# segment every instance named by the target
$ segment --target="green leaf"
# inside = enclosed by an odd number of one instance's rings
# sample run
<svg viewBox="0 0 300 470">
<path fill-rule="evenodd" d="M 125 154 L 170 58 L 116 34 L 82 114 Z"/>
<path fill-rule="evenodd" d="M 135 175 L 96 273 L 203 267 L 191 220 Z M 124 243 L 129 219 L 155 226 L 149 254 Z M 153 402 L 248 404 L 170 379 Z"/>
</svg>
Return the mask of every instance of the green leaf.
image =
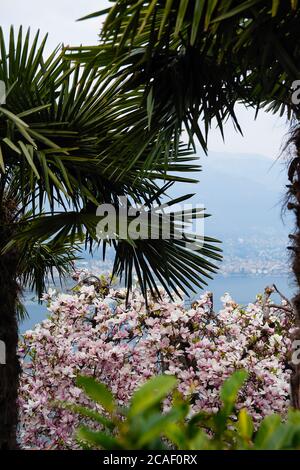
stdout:
<svg viewBox="0 0 300 470">
<path fill-rule="evenodd" d="M 8 110 L 8 109 L 1 107 L 0 108 L 0 113 L 4 114 L 6 116 L 16 124 L 20 125 L 18 126 L 22 126 L 26 128 L 30 127 L 26 123 L 13 113 Z"/>
<path fill-rule="evenodd" d="M 237 399 L 238 394 L 241 388 L 248 377 L 248 373 L 244 370 L 240 370 L 235 372 L 232 376 L 225 381 L 221 389 L 220 396 L 223 403 L 228 410 L 231 410 L 235 403 Z"/>
<path fill-rule="evenodd" d="M 272 17 L 275 17 L 277 13 L 280 3 L 280 0 L 273 0 L 272 3 Z"/>
<path fill-rule="evenodd" d="M 186 403 L 182 403 L 172 407 L 170 411 L 166 414 L 162 414 L 161 411 L 157 412 L 154 411 L 145 421 L 142 426 L 140 439 L 139 439 L 137 444 L 137 448 L 141 448 L 147 444 L 151 443 L 157 438 L 162 436 L 169 425 L 175 423 L 179 426 L 179 422 L 185 419 L 188 413 L 189 409 L 189 405 Z"/>
<path fill-rule="evenodd" d="M 190 450 L 190 448 L 188 444 L 188 439 L 186 433 L 185 428 L 181 426 L 174 422 L 175 423 L 170 423 L 166 426 L 164 430 L 164 434 L 171 443 L 172 441 L 173 445 L 175 445 L 177 449 L 182 450 Z"/>
<path fill-rule="evenodd" d="M 85 392 L 90 398 L 98 403 L 108 412 L 112 413 L 116 410 L 116 405 L 112 394 L 104 384 L 97 382 L 94 378 L 85 376 L 78 376 L 76 383 L 78 387 L 82 388 Z"/>
<path fill-rule="evenodd" d="M 150 131 L 151 125 L 151 123 L 154 106 L 153 91 L 153 89 L 151 88 L 147 96 L 147 106 L 148 124 L 148 128 Z"/>
<path fill-rule="evenodd" d="M 213 445 L 211 440 L 206 433 L 202 430 L 198 430 L 197 434 L 190 440 L 189 445 L 189 450 L 208 450 L 213 449 Z M 181 450 L 185 450 L 187 449 L 183 449 Z"/>
<path fill-rule="evenodd" d="M 17 123 L 16 124 L 16 125 L 19 131 L 27 141 L 30 145 L 32 148 L 37 149 L 36 144 L 27 131 L 21 126 Z"/>
<path fill-rule="evenodd" d="M 83 21 L 88 19 L 92 19 L 103 15 L 108 13 L 110 10 L 111 9 L 108 8 L 95 12 L 92 13 L 78 19 L 77 21 Z"/>
<path fill-rule="evenodd" d="M 146 25 L 157 3 L 157 0 L 152 0 L 150 4 L 147 8 L 146 12 L 145 17 L 141 26 L 138 34 L 140 34 L 142 32 Z"/>
<path fill-rule="evenodd" d="M 239 5 L 239 6 L 219 16 L 212 21 L 212 23 L 219 22 L 232 17 L 241 13 L 252 7 L 257 3 L 261 2 L 261 0 L 247 0 Z"/>
<path fill-rule="evenodd" d="M 35 108 L 29 109 L 20 113 L 19 113 L 17 117 L 21 118 L 24 117 L 29 116 L 33 114 L 38 113 L 43 110 L 48 109 L 51 107 L 51 104 L 49 104 L 45 105 L 39 106 Z"/>
<path fill-rule="evenodd" d="M 261 423 L 254 442 L 255 444 L 255 449 L 269 450 L 276 449 L 280 449 L 282 442 L 285 438 L 285 434 L 281 424 L 281 417 L 278 415 L 272 414 L 274 415 L 267 416 Z"/>
<path fill-rule="evenodd" d="M 299 4 L 298 0 L 291 0 L 291 6 L 293 10 L 296 10 L 298 6 L 298 2 Z"/>
<path fill-rule="evenodd" d="M 189 0 L 180 0 L 180 4 L 177 16 L 177 19 L 175 29 L 175 36 L 178 36 L 179 32 L 181 31 L 182 25 L 183 24 L 186 12 L 189 2 Z"/>
<path fill-rule="evenodd" d="M 160 26 L 159 35 L 159 39 L 161 38 L 164 28 L 165 25 L 167 21 L 172 7 L 173 1 L 174 0 L 168 0 L 166 1 L 166 5 L 165 7 L 163 17 Z"/>
<path fill-rule="evenodd" d="M 61 406 L 64 408 L 69 410 L 84 417 L 88 418 L 106 427 L 111 430 L 115 427 L 114 423 L 94 410 L 81 406 L 67 403 L 63 403 Z"/>
<path fill-rule="evenodd" d="M 84 442 L 88 444 L 92 447 L 99 447 L 105 450 L 117 450 L 122 449 L 122 447 L 115 438 L 110 435 L 100 431 L 92 431 L 85 427 L 81 427 L 76 434 L 77 439 Z"/>
<path fill-rule="evenodd" d="M 204 7 L 205 3 L 205 0 L 200 0 L 195 2 L 195 5 L 193 19 L 191 37 L 190 42 L 192 46 L 193 46 L 196 40 L 198 32 L 199 24 L 201 20 Z"/>
<path fill-rule="evenodd" d="M 10 148 L 18 154 L 21 155 L 22 152 L 21 151 L 9 138 L 5 137 L 3 140 L 3 142 L 7 144 Z"/>
<path fill-rule="evenodd" d="M 218 3 L 218 0 L 209 0 L 207 3 L 207 8 L 205 18 L 205 30 L 207 30 L 210 24 L 211 18 L 216 7 Z"/>
<path fill-rule="evenodd" d="M 38 171 L 34 163 L 33 158 L 33 150 L 32 146 L 28 145 L 26 145 L 21 141 L 18 142 L 21 149 L 31 168 L 35 174 L 38 180 L 39 178 L 40 180 L 40 176 Z"/>
<path fill-rule="evenodd" d="M 240 436 L 247 442 L 251 440 L 253 434 L 254 428 L 253 421 L 250 415 L 248 414 L 246 409 L 242 409 L 239 414 L 238 421 L 238 431 Z"/>
<path fill-rule="evenodd" d="M 139 390 L 135 392 L 132 398 L 129 412 L 129 416 L 133 417 L 138 414 L 142 413 L 148 410 L 155 405 L 156 405 L 172 391 L 176 385 L 177 381 L 175 377 L 166 375 L 161 375 L 151 379 L 142 386 Z"/>
<path fill-rule="evenodd" d="M 2 148 L 0 145 L 0 167 L 3 173 L 5 173 L 5 165 L 3 155 Z"/>
</svg>

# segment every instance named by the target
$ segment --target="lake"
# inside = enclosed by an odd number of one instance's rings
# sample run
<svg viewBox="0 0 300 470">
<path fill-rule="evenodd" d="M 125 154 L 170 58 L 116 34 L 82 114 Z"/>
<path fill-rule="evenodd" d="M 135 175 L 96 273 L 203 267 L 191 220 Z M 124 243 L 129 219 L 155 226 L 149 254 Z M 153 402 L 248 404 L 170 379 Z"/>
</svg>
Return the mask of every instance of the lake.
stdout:
<svg viewBox="0 0 300 470">
<path fill-rule="evenodd" d="M 214 302 L 214 306 L 216 310 L 220 309 L 221 305 L 220 297 L 224 295 L 227 291 L 237 303 L 244 305 L 255 301 L 256 295 L 264 292 L 265 287 L 270 285 L 275 284 L 279 291 L 287 297 L 291 298 L 295 289 L 290 277 L 286 276 L 237 276 L 218 276 L 213 280 L 209 282 L 208 290 L 213 292 Z M 280 297 L 274 294 L 274 299 L 278 302 Z"/>
</svg>

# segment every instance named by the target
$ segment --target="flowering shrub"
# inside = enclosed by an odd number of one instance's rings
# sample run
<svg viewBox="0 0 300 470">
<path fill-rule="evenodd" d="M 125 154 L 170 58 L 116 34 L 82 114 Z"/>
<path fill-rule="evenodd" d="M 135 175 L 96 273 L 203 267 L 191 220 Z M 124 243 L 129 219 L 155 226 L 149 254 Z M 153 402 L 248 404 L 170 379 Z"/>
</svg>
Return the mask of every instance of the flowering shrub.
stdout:
<svg viewBox="0 0 300 470">
<path fill-rule="evenodd" d="M 175 377 L 168 375 L 160 375 L 153 377 L 135 391 L 127 407 L 120 408 L 111 393 L 104 384 L 99 383 L 91 377 L 83 376 L 78 376 L 77 383 L 90 398 L 94 402 L 101 404 L 106 413 L 105 417 L 98 412 L 92 411 L 92 417 L 90 408 L 81 408 L 80 413 L 93 419 L 95 425 L 92 429 L 84 425 L 75 431 L 78 441 L 83 448 L 110 450 L 258 450 L 300 450 L 300 410 L 290 410 L 284 420 L 279 414 L 272 414 L 267 416 L 255 426 L 251 417 L 245 408 L 241 408 L 234 420 L 232 415 L 240 389 L 248 378 L 247 371 L 239 370 L 224 382 L 220 390 L 220 398 L 221 406 L 217 413 L 190 413 L 190 403 L 179 396 L 176 389 L 177 381 Z M 170 408 L 162 413 L 164 398 L 173 396 L 172 404 Z"/>
<path fill-rule="evenodd" d="M 20 388 L 20 440 L 23 448 L 46 448 L 71 449 L 78 448 L 73 431 L 82 421 L 82 417 L 54 404 L 56 400 L 87 406 L 91 404 L 80 388 L 75 385 L 77 374 L 91 376 L 108 386 L 120 405 L 127 404 L 134 391 L 149 378 L 160 373 L 177 376 L 178 388 L 184 397 L 190 399 L 192 412 L 204 411 L 217 412 L 220 406 L 219 393 L 222 384 L 235 370 L 247 369 L 249 378 L 239 394 L 236 410 L 246 407 L 256 424 L 265 416 L 274 412 L 284 414 L 288 408 L 289 388 L 289 373 L 288 366 L 290 343 L 289 337 L 290 323 L 285 308 L 271 307 L 270 301 L 259 297 L 255 303 L 241 309 L 226 293 L 223 299 L 223 308 L 217 313 L 213 312 L 210 294 L 204 294 L 188 308 L 178 297 L 171 302 L 162 290 L 160 299 L 150 298 L 147 307 L 139 290 L 134 290 L 126 306 L 125 291 L 111 288 L 106 280 L 88 277 L 84 282 L 81 277 L 77 286 L 70 294 L 61 294 L 50 290 L 43 298 L 48 302 L 49 318 L 24 335 L 20 349 L 23 371 Z M 164 403 L 165 411 L 172 404 L 166 399 Z"/>
</svg>

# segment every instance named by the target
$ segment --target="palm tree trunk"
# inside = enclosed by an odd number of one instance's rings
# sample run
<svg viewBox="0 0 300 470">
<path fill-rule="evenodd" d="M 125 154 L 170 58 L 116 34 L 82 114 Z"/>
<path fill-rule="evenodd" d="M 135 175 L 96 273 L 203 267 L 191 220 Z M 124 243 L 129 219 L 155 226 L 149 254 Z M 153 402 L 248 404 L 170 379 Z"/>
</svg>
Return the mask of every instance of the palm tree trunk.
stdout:
<svg viewBox="0 0 300 470">
<path fill-rule="evenodd" d="M 18 338 L 18 326 L 16 312 L 16 301 L 18 297 L 18 286 L 16 276 L 17 257 L 15 252 L 11 252 L 0 256 L 0 340 L 5 344 L 5 364 L 0 364 L 0 450 L 11 450 L 17 448 L 17 441 L 16 437 L 18 417 L 17 397 L 18 391 L 20 368 L 17 352 Z M 0 242 L 7 240 L 7 227 L 4 221 L 1 225 L 1 210 L 0 213 Z"/>
<path fill-rule="evenodd" d="M 293 341 L 300 341 L 300 128 L 297 128 L 294 132 L 289 143 L 292 143 L 295 149 L 295 155 L 289 166 L 288 176 L 290 183 L 288 186 L 288 201 L 287 209 L 294 211 L 296 222 L 296 229 L 294 234 L 289 236 L 293 242 L 290 248 L 292 252 L 292 267 L 294 275 L 298 288 L 298 292 L 293 299 L 293 304 L 295 316 L 295 332 L 293 336 Z M 291 386 L 291 403 L 294 408 L 300 409 L 300 364 L 294 362 L 292 365 Z"/>
</svg>

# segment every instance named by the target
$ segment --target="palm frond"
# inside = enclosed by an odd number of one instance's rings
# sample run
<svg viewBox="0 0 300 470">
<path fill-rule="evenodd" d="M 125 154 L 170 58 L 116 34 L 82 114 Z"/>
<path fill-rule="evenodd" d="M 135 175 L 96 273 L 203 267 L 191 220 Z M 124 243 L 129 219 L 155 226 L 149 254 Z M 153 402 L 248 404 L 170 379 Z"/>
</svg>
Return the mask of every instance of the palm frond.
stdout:
<svg viewBox="0 0 300 470">
<path fill-rule="evenodd" d="M 144 83 L 145 67 L 137 67 L 145 52 L 133 54 L 127 62 L 134 74 L 129 76 L 115 69 L 111 71 L 94 61 L 82 65 L 73 60 L 66 60 L 65 51 L 56 50 L 44 61 L 44 53 L 46 38 L 39 40 L 39 33 L 31 39 L 29 30 L 24 36 L 21 28 L 16 36 L 12 28 L 7 49 L 0 29 L 0 80 L 4 81 L 9 91 L 6 102 L 0 109 L 0 205 L 4 205 L 5 195 L 11 193 L 18 206 L 18 216 L 13 224 L 11 239 L 1 241 L 1 251 L 17 247 L 20 253 L 19 276 L 39 292 L 44 288 L 45 275 L 52 275 L 54 267 L 63 275 L 73 258 L 71 246 L 82 243 L 91 250 L 98 245 L 96 207 L 103 203 L 110 203 L 118 210 L 120 196 L 125 196 L 129 201 L 150 206 L 153 201 L 160 202 L 171 183 L 178 181 L 192 182 L 187 173 L 199 169 L 194 153 L 193 132 L 197 133 L 204 147 L 208 126 L 206 121 L 203 130 L 198 129 L 197 122 L 199 111 L 189 100 L 196 89 L 196 82 L 182 98 L 179 94 L 175 108 L 171 101 L 179 89 L 175 78 L 183 72 L 185 60 L 173 63 L 171 56 L 164 64 L 160 56 L 157 68 L 163 83 L 148 93 L 150 97 L 145 101 L 145 92 L 148 88 Z M 187 240 L 148 240 L 117 239 L 110 242 L 117 252 L 113 271 L 126 278 L 126 286 L 131 288 L 134 271 L 139 278 L 145 294 L 147 288 L 157 291 L 157 283 L 161 282 L 170 291 L 181 287 L 187 289 L 204 284 L 203 276 L 209 275 L 216 267 L 208 259 L 219 260 L 221 255 L 213 240 L 199 240 L 199 247 L 193 251 L 185 247 L 190 235 L 186 234 Z M 206 88 L 198 93 L 206 98 L 200 106 L 200 113 L 206 113 L 207 100 L 218 109 L 218 100 L 223 99 L 223 87 L 218 83 L 218 91 Z M 191 142 L 183 144 L 180 140 L 182 119 L 189 133 Z M 228 97 L 228 103 L 217 118 L 222 118 L 232 111 L 232 100 Z M 168 103 L 160 102 L 167 84 L 169 89 Z M 112 55 L 104 44 L 104 54 Z M 45 214 L 45 203 L 50 213 Z M 189 80 L 192 70 L 187 70 Z"/>
<path fill-rule="evenodd" d="M 273 112 L 299 115 L 298 107 L 291 103 L 291 85 L 300 75 L 300 54 L 298 44 L 298 33 L 300 25 L 300 10 L 298 2 L 283 0 L 213 0 L 209 1 L 203 0 L 149 0 L 133 1 L 115 0 L 109 12 L 97 12 L 106 15 L 102 35 L 102 42 L 98 47 L 72 48 L 69 55 L 72 59 L 85 63 L 92 59 L 102 67 L 115 66 L 115 70 L 130 78 L 129 85 L 131 89 L 144 85 L 145 104 L 151 94 L 153 122 L 163 115 L 168 117 L 173 128 L 180 130 L 182 125 L 186 126 L 189 136 L 196 135 L 202 147 L 206 150 L 207 136 L 212 120 L 216 119 L 222 135 L 224 122 L 229 116 L 238 130 L 240 130 L 234 107 L 236 102 L 240 101 L 258 108 L 263 106 Z"/>
<path fill-rule="evenodd" d="M 194 236 L 185 230 L 181 237 L 177 237 L 182 225 L 171 219 L 170 238 L 163 239 L 159 226 L 152 225 L 148 230 L 157 232 L 155 239 L 151 239 L 148 235 L 144 238 L 133 239 L 128 231 L 127 239 L 119 238 L 121 222 L 116 226 L 116 237 L 112 239 L 100 239 L 96 229 L 101 218 L 93 212 L 69 212 L 67 213 L 46 214 L 38 218 L 29 218 L 24 221 L 24 226 L 14 238 L 3 248 L 6 252 L 16 247 L 24 256 L 24 263 L 22 267 L 25 272 L 28 254 L 33 261 L 28 263 L 29 274 L 23 278 L 28 282 L 43 278 L 38 274 L 49 269 L 53 260 L 68 265 L 73 259 L 68 252 L 66 242 L 72 246 L 77 242 L 84 242 L 92 250 L 94 246 L 109 245 L 115 249 L 116 255 L 113 268 L 113 273 L 124 279 L 126 287 L 130 290 L 133 284 L 134 275 L 138 277 L 144 296 L 149 288 L 152 293 L 159 295 L 158 285 L 163 285 L 171 296 L 173 291 L 179 293 L 180 288 L 186 293 L 206 285 L 205 277 L 209 278 L 218 268 L 210 259 L 218 263 L 221 259 L 221 250 L 218 246 L 218 240 L 203 236 Z M 190 222 L 207 216 L 202 209 L 189 210 L 180 212 L 181 219 Z M 188 195 L 169 202 L 160 207 L 171 206 L 186 200 Z M 129 227 L 135 217 L 129 215 L 126 221 Z M 39 290 L 44 285 L 38 284 Z"/>
<path fill-rule="evenodd" d="M 71 274 L 74 269 L 74 263 L 79 259 L 79 255 L 80 248 L 69 242 L 66 238 L 65 243 L 61 244 L 50 242 L 44 243 L 38 242 L 32 243 L 28 242 L 23 244 L 18 244 L 19 252 L 18 272 L 20 273 L 19 279 L 22 285 L 36 292 L 39 298 L 46 289 L 46 285 L 50 280 L 53 283 L 60 282 Z"/>
</svg>

